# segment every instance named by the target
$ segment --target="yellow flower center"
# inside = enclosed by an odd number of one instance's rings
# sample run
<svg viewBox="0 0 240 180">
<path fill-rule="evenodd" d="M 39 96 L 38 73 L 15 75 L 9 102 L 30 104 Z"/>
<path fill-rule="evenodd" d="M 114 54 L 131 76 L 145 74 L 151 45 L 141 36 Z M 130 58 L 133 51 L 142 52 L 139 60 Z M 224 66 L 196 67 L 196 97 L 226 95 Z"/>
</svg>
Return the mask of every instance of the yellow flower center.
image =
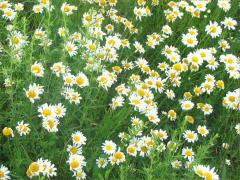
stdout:
<svg viewBox="0 0 240 180">
<path fill-rule="evenodd" d="M 200 128 L 199 131 L 200 134 L 205 134 L 206 132 L 207 131 L 203 128 Z"/>
<path fill-rule="evenodd" d="M 229 101 L 234 102 L 235 101 L 235 97 L 234 96 L 230 96 L 228 97 Z"/>
<path fill-rule="evenodd" d="M 77 160 L 73 159 L 70 164 L 70 165 L 73 169 L 78 168 L 80 164 L 79 163 Z"/>
<path fill-rule="evenodd" d="M 0 178 L 3 178 L 5 176 L 4 172 L 0 170 Z"/>
<path fill-rule="evenodd" d="M 40 167 L 39 168 L 39 164 L 35 162 L 31 163 L 31 164 L 29 168 L 31 171 L 31 172 L 35 173 L 33 172 L 38 172 Z"/>
<path fill-rule="evenodd" d="M 185 152 L 186 156 L 190 156 L 189 157 L 193 155 L 192 151 L 188 150 Z"/>
<path fill-rule="evenodd" d="M 127 151 L 130 153 L 134 153 L 135 152 L 135 148 L 132 146 L 131 146 L 127 148 Z"/>
<path fill-rule="evenodd" d="M 190 139 L 194 139 L 194 134 L 192 133 L 190 133 L 186 136 Z"/>
<path fill-rule="evenodd" d="M 216 26 L 212 26 L 211 28 L 210 26 L 210 32 L 215 33 L 217 32 L 217 27 Z"/>
<path fill-rule="evenodd" d="M 74 136 L 74 138 L 73 138 L 75 142 L 79 142 L 81 140 L 80 136 Z"/>
<path fill-rule="evenodd" d="M 5 11 L 5 13 L 4 14 L 9 17 L 10 17 L 14 14 L 13 13 L 12 11 Z"/>
<path fill-rule="evenodd" d="M 193 44 L 194 40 L 193 42 L 193 37 L 192 39 L 191 37 L 187 39 L 187 41 L 189 44 Z"/>
<path fill-rule="evenodd" d="M 52 113 L 50 109 L 49 108 L 45 108 L 42 113 L 45 117 L 50 116 Z"/>
<path fill-rule="evenodd" d="M 20 38 L 17 36 L 13 36 L 12 39 L 13 44 L 19 44 L 20 42 Z"/>
<path fill-rule="evenodd" d="M 54 120 L 48 120 L 47 124 L 48 124 L 50 128 L 53 128 L 55 123 L 54 124 Z"/>
<path fill-rule="evenodd" d="M 64 12 L 70 12 L 71 10 L 70 6 L 69 5 L 65 5 L 64 8 Z"/>
<path fill-rule="evenodd" d="M 76 81 L 78 85 L 83 85 L 84 83 L 84 79 L 83 78 L 79 76 L 79 77 L 76 78 Z"/>
<path fill-rule="evenodd" d="M 91 44 L 90 43 L 89 48 L 91 51 L 95 51 L 96 49 L 96 45 L 95 44 Z"/>
<path fill-rule="evenodd" d="M 118 159 L 122 159 L 123 157 L 123 153 L 121 152 L 116 152 L 114 155 L 115 158 Z"/>
<path fill-rule="evenodd" d="M 78 150 L 77 147 L 73 146 L 73 148 L 72 146 L 70 150 L 72 154 L 76 154 Z"/>
<path fill-rule="evenodd" d="M 205 172 L 204 175 L 206 179 L 207 180 L 213 180 L 213 176 L 211 172 Z"/>
<path fill-rule="evenodd" d="M 36 73 L 40 73 L 41 71 L 41 67 L 37 65 L 33 65 L 35 66 L 32 66 L 32 71 Z"/>
<path fill-rule="evenodd" d="M 112 150 L 112 146 L 110 145 L 106 145 L 106 150 L 111 151 Z"/>
<path fill-rule="evenodd" d="M 36 93 L 34 90 L 29 90 L 28 93 L 27 93 L 30 98 L 35 98 L 37 94 Z"/>
</svg>

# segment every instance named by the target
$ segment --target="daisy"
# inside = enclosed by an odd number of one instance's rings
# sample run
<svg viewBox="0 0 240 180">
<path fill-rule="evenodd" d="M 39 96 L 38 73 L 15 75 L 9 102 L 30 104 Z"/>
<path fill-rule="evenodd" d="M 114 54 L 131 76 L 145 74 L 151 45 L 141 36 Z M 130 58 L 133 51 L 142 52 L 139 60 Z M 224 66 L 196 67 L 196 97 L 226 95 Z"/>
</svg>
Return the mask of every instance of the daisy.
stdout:
<svg viewBox="0 0 240 180">
<path fill-rule="evenodd" d="M 14 5 L 15 11 L 18 11 L 19 12 L 24 10 L 24 5 L 22 3 L 18 3 Z"/>
<path fill-rule="evenodd" d="M 67 151 L 71 154 L 76 154 L 81 155 L 82 153 L 82 149 L 80 145 L 68 145 L 67 147 Z"/>
<path fill-rule="evenodd" d="M 71 170 L 77 171 L 82 170 L 83 166 L 86 166 L 86 164 L 84 156 L 75 154 L 74 155 L 70 155 L 68 160 L 67 163 L 69 163 L 70 167 L 70 171 Z"/>
<path fill-rule="evenodd" d="M 198 44 L 198 40 L 197 40 L 196 36 L 195 36 L 188 34 L 184 34 L 182 38 L 182 43 L 188 47 L 194 47 Z"/>
<path fill-rule="evenodd" d="M 172 167 L 176 169 L 178 169 L 182 167 L 182 162 L 178 160 L 174 160 L 176 161 L 171 162 Z"/>
<path fill-rule="evenodd" d="M 15 83 L 13 82 L 12 81 L 10 78 L 6 78 L 4 81 L 4 86 L 6 87 L 10 87 Z"/>
<path fill-rule="evenodd" d="M 75 83 L 75 76 L 70 73 L 65 74 L 63 75 L 64 85 L 72 87 L 70 86 L 73 86 Z"/>
<path fill-rule="evenodd" d="M 225 84 L 223 80 L 218 80 L 216 83 L 217 87 L 220 89 L 224 89 L 225 88 Z"/>
<path fill-rule="evenodd" d="M 230 17 L 225 17 L 224 21 L 220 23 L 224 25 L 224 28 L 227 28 L 229 30 L 235 30 L 237 25 L 237 21 L 233 19 Z"/>
<path fill-rule="evenodd" d="M 187 57 L 188 61 L 192 63 L 193 64 L 202 65 L 203 61 L 203 59 L 200 54 L 199 52 L 193 52 L 192 54 L 192 52 L 188 54 Z"/>
<path fill-rule="evenodd" d="M 71 91 L 67 92 L 68 95 L 67 98 L 71 104 L 72 103 L 79 104 L 81 99 L 82 99 L 82 98 L 79 93 L 73 90 L 69 90 Z"/>
<path fill-rule="evenodd" d="M 49 105 L 46 103 L 44 104 L 39 107 L 38 106 L 38 110 L 39 114 L 40 112 L 39 117 L 46 118 L 55 117 L 56 115 L 54 110 L 54 106 L 50 105 Z"/>
<path fill-rule="evenodd" d="M 189 160 L 193 160 L 194 158 L 195 153 L 194 152 L 192 149 L 193 148 L 189 148 L 187 147 L 182 149 L 182 156 L 183 154 L 184 158 L 187 158 Z"/>
<path fill-rule="evenodd" d="M 158 130 L 156 134 L 158 138 L 159 137 L 161 141 L 162 139 L 162 141 L 167 139 L 168 137 L 167 132 L 165 130 L 159 129 L 161 130 Z"/>
<path fill-rule="evenodd" d="M 138 18 L 141 22 L 142 17 L 147 15 L 146 14 L 146 13 L 144 8 L 140 8 L 134 7 L 134 13 L 136 17 L 137 20 Z"/>
<path fill-rule="evenodd" d="M 39 77 L 43 77 L 44 71 L 44 67 L 43 69 L 42 63 L 38 62 L 37 60 L 31 67 L 31 71 L 35 76 Z"/>
<path fill-rule="evenodd" d="M 187 142 L 192 143 L 193 143 L 198 140 L 198 136 L 195 132 L 190 130 L 186 130 L 183 135 L 184 138 Z"/>
<path fill-rule="evenodd" d="M 208 128 L 207 130 L 206 126 L 198 126 L 197 129 L 198 133 L 202 136 L 206 137 L 209 133 Z"/>
<path fill-rule="evenodd" d="M 7 167 L 6 167 L 3 165 L 1 165 L 0 168 L 0 180 L 6 180 L 11 179 L 9 175 L 10 173 L 10 172 Z"/>
<path fill-rule="evenodd" d="M 141 127 L 143 125 L 143 121 L 136 117 L 133 117 L 131 118 L 132 126 L 137 127 Z"/>
<path fill-rule="evenodd" d="M 135 52 L 138 52 L 142 54 L 145 53 L 145 50 L 141 44 L 137 41 L 135 41 L 133 45 L 134 45 L 135 49 Z"/>
<path fill-rule="evenodd" d="M 55 118 L 50 117 L 48 118 L 44 118 L 42 122 L 42 124 L 43 128 L 44 128 L 49 132 L 57 132 L 58 130 L 57 125 L 58 127 L 59 121 L 59 120 Z"/>
<path fill-rule="evenodd" d="M 155 124 L 158 124 L 160 122 L 160 118 L 158 116 L 158 112 L 155 110 L 150 110 L 150 111 L 146 113 L 146 115 L 149 121 Z"/>
<path fill-rule="evenodd" d="M 40 95 L 44 92 L 43 86 L 41 86 L 37 84 L 33 83 L 35 84 L 30 84 L 27 90 L 25 89 L 24 88 L 25 94 L 29 99 L 31 103 L 32 103 L 36 102 L 34 101 L 40 99 Z"/>
<path fill-rule="evenodd" d="M 132 156 L 136 157 L 137 155 L 137 148 L 133 145 L 129 145 L 127 148 L 127 153 Z"/>
<path fill-rule="evenodd" d="M 8 9 L 4 9 L 3 12 L 3 17 L 11 21 L 15 18 L 16 14 L 16 12 L 10 8 L 6 8 Z"/>
<path fill-rule="evenodd" d="M 76 45 L 72 42 L 68 41 L 65 45 L 65 49 L 68 53 L 70 57 L 71 57 L 77 54 L 77 49 L 78 49 Z"/>
<path fill-rule="evenodd" d="M 82 35 L 78 32 L 74 32 L 71 37 L 73 37 L 71 38 L 75 41 L 80 41 L 82 39 Z"/>
<path fill-rule="evenodd" d="M 59 29 L 58 27 L 58 33 L 60 37 L 65 37 L 67 35 L 68 31 L 69 30 L 64 27 L 60 27 Z"/>
<path fill-rule="evenodd" d="M 66 108 L 61 104 L 63 103 L 60 103 L 54 106 L 55 113 L 57 118 L 61 118 L 65 116 L 66 112 Z"/>
<path fill-rule="evenodd" d="M 85 47 L 86 47 L 89 51 L 94 52 L 97 50 L 97 46 L 96 42 L 95 42 L 91 40 L 89 40 L 86 45 Z M 112 51 L 111 50 L 111 47 L 107 47 L 107 48 L 109 51 L 108 52 Z"/>
<path fill-rule="evenodd" d="M 67 4 L 69 3 L 64 2 L 61 7 L 61 11 L 67 15 L 67 16 L 73 14 L 73 10 L 77 10 L 77 7 L 73 5 Z"/>
<path fill-rule="evenodd" d="M 57 175 L 57 169 L 53 163 L 50 163 L 52 162 L 48 160 L 44 160 L 41 164 L 42 168 L 42 172 L 43 176 L 47 176 L 48 178 L 53 177 Z"/>
<path fill-rule="evenodd" d="M 192 124 L 193 124 L 195 120 L 194 121 L 194 117 L 190 115 L 186 115 L 185 118 L 185 120 Z"/>
<path fill-rule="evenodd" d="M 18 122 L 17 121 L 17 126 L 16 127 L 17 131 L 20 135 L 20 136 L 29 134 L 30 132 L 29 124 L 27 123 L 25 123 L 22 121 Z"/>
<path fill-rule="evenodd" d="M 162 32 L 168 35 L 171 35 L 173 32 L 170 26 L 166 25 L 165 24 L 162 28 Z"/>
<path fill-rule="evenodd" d="M 43 28 L 40 28 L 36 29 L 34 33 L 34 37 L 37 39 L 43 39 L 47 37 L 47 35 L 45 31 L 43 30 L 41 29 Z"/>
<path fill-rule="evenodd" d="M 89 81 L 87 77 L 83 72 L 79 72 L 75 77 L 75 82 L 78 86 L 82 88 L 88 86 L 89 86 Z"/>
<path fill-rule="evenodd" d="M 77 145 L 85 145 L 86 144 L 86 140 L 87 140 L 85 136 L 84 136 L 82 132 L 78 131 L 74 133 L 71 135 L 71 136 L 73 143 Z"/>
<path fill-rule="evenodd" d="M 39 3 L 45 7 L 48 7 L 50 3 L 50 0 L 38 0 Z"/>
<path fill-rule="evenodd" d="M 181 107 L 182 109 L 187 111 L 191 110 L 194 106 L 194 103 L 188 100 L 183 100 L 181 103 Z"/>
<path fill-rule="evenodd" d="M 222 31 L 221 27 L 219 26 L 217 22 L 214 22 L 210 21 L 210 23 L 206 26 L 205 30 L 207 33 L 208 34 L 213 38 L 215 38 L 221 35 Z"/>
<path fill-rule="evenodd" d="M 76 180 L 79 180 L 86 179 L 86 173 L 81 169 L 77 171 L 74 171 L 74 175 L 76 178 Z"/>
<path fill-rule="evenodd" d="M 208 63 L 206 67 L 212 70 L 216 70 L 214 69 L 218 68 L 219 64 L 215 58 L 213 56 L 211 59 L 207 60 L 207 64 Z"/>
<path fill-rule="evenodd" d="M 61 62 L 57 62 L 56 64 L 55 62 L 51 68 L 51 70 L 52 70 L 55 75 L 56 73 L 57 78 L 58 76 L 59 78 L 60 74 L 66 74 L 69 70 L 70 69 Z"/>
<path fill-rule="evenodd" d="M 205 11 L 206 9 L 206 7 L 208 3 L 208 1 L 193 1 L 193 3 L 199 11 Z"/>
<path fill-rule="evenodd" d="M 112 103 L 110 105 L 112 109 L 116 109 L 118 107 L 122 107 L 124 102 L 124 98 L 122 96 L 118 96 L 113 98 L 112 99 Z"/>
<path fill-rule="evenodd" d="M 129 61 L 125 60 L 120 62 L 122 63 L 124 69 L 128 70 L 133 69 L 134 66 L 132 62 L 127 62 Z"/>
<path fill-rule="evenodd" d="M 158 66 L 158 68 L 162 71 L 168 70 L 167 69 L 169 65 L 167 63 L 163 62 L 164 63 L 159 63 Z"/>
<path fill-rule="evenodd" d="M 214 170 L 214 168 L 210 169 L 210 168 L 208 165 L 204 171 L 203 177 L 207 180 L 210 179 L 215 180 L 219 180 L 219 177 Z"/>
<path fill-rule="evenodd" d="M 38 13 L 36 14 L 40 13 L 40 15 L 43 11 L 43 6 L 40 4 L 36 5 L 34 5 L 33 8 L 34 13 Z"/>
<path fill-rule="evenodd" d="M 14 47 L 15 48 L 20 48 L 28 43 L 25 41 L 25 37 L 23 36 L 21 32 L 17 31 L 13 31 L 8 38 L 9 40 L 10 46 Z"/>
<path fill-rule="evenodd" d="M 119 150 L 117 151 L 111 156 L 109 158 L 112 165 L 117 164 L 118 165 L 123 162 L 125 161 L 125 157 L 124 153 Z"/>
<path fill-rule="evenodd" d="M 171 90 L 167 89 L 165 93 L 166 93 L 167 97 L 168 98 L 172 100 L 175 98 L 175 93 Z"/>
<path fill-rule="evenodd" d="M 210 104 L 206 104 L 201 108 L 204 113 L 204 115 L 208 115 L 212 113 L 213 112 L 213 108 Z"/>
<path fill-rule="evenodd" d="M 101 75 L 97 77 L 97 82 L 98 80 L 99 86 L 100 86 L 106 89 L 106 90 L 113 85 L 116 80 L 117 80 L 116 78 L 117 76 L 115 74 L 105 70 L 106 71 L 103 71 L 102 75 Z"/>
<path fill-rule="evenodd" d="M 103 152 L 107 154 L 108 155 L 110 155 L 116 152 L 116 148 L 117 148 L 116 144 L 112 141 L 111 140 L 107 140 L 103 143 L 102 148 Z"/>
<path fill-rule="evenodd" d="M 8 8 L 12 6 L 11 5 L 8 1 L 4 0 L 0 2 L 0 10 L 3 10 Z"/>
<path fill-rule="evenodd" d="M 224 52 L 228 49 L 230 49 L 230 45 L 229 44 L 226 40 L 223 39 L 218 42 L 219 46 Z"/>
<path fill-rule="evenodd" d="M 195 165 L 193 169 L 194 169 L 195 174 L 199 175 L 198 176 L 203 178 L 204 177 L 204 173 L 206 169 L 203 165 Z"/>
<path fill-rule="evenodd" d="M 96 161 L 96 163 L 99 169 L 100 168 L 105 168 L 108 164 L 108 163 L 107 159 L 99 157 Z"/>
<path fill-rule="evenodd" d="M 27 172 L 28 177 L 30 177 L 30 178 L 34 176 L 38 176 L 40 174 L 41 170 L 40 163 L 38 162 L 32 162 L 29 166 Z"/>
<path fill-rule="evenodd" d="M 201 87 L 204 93 L 205 91 L 208 95 L 209 94 L 214 90 L 215 84 L 214 82 L 210 82 L 206 81 L 201 84 Z"/>
<path fill-rule="evenodd" d="M 106 47 L 112 47 L 118 49 L 119 49 L 119 48 L 121 44 L 121 40 L 116 36 L 110 36 L 106 37 Z"/>
<path fill-rule="evenodd" d="M 110 33 L 114 31 L 114 26 L 111 24 L 109 24 L 105 26 L 105 30 L 106 29 L 108 33 Z"/>
<path fill-rule="evenodd" d="M 177 117 L 177 113 L 173 110 L 169 110 L 167 114 L 168 117 L 171 121 L 175 121 Z"/>
<path fill-rule="evenodd" d="M 231 6 L 231 0 L 218 0 L 218 4 L 217 2 L 218 7 L 224 10 L 224 12 L 226 12 L 230 10 Z"/>
<path fill-rule="evenodd" d="M 169 59 L 171 62 L 176 63 L 180 61 L 181 59 L 181 57 L 179 53 L 173 52 L 171 54 L 167 54 L 166 56 L 168 60 Z"/>
</svg>

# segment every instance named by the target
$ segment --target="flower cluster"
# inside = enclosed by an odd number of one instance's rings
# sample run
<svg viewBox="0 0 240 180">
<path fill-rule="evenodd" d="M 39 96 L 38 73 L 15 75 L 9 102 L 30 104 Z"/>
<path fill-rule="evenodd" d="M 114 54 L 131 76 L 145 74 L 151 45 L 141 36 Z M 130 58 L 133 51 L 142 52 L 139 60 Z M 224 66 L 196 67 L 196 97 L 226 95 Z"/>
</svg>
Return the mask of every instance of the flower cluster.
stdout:
<svg viewBox="0 0 240 180">
<path fill-rule="evenodd" d="M 42 141 L 46 138 L 50 139 L 49 147 L 54 143 L 58 145 L 52 151 L 53 155 L 66 155 L 65 162 L 69 167 L 74 179 L 87 179 L 87 173 L 94 178 L 106 179 L 110 177 L 120 176 L 123 180 L 131 170 L 149 179 L 183 178 L 196 176 L 209 180 L 220 180 L 220 170 L 235 163 L 235 153 L 228 153 L 224 151 L 234 151 L 235 138 L 240 134 L 240 125 L 234 117 L 240 109 L 240 90 L 237 86 L 240 78 L 240 59 L 236 49 L 239 45 L 238 34 L 239 19 L 235 14 L 239 8 L 234 0 L 173 0 L 169 1 L 153 0 L 133 0 L 122 3 L 117 0 L 86 0 L 66 2 L 46 0 L 12 2 L 0 0 L 1 35 L 0 52 L 0 70 L 2 77 L 3 91 L 0 92 L 1 120 L 1 156 L 10 170 L 18 168 L 23 161 L 24 156 L 38 160 L 30 164 L 25 175 L 31 178 L 44 176 L 49 179 L 57 176 L 57 168 L 50 160 L 38 158 L 39 153 L 44 155 L 46 146 Z M 0 180 L 10 179 L 10 172 L 6 166 L 0 165 Z M 65 172 L 63 164 L 57 164 L 59 172 Z M 67 173 L 55 178 L 70 179 Z M 16 153 L 10 149 L 17 146 L 22 146 Z M 24 179 L 23 175 L 16 175 L 14 171 L 11 176 Z M 212 161 L 207 158 L 209 152 L 215 157 Z M 167 172 L 154 173 L 162 168 Z M 226 155 L 230 156 L 220 159 L 216 156 Z M 170 172 L 174 175 L 168 177 L 163 175 Z M 35 119 L 41 119 L 42 132 L 39 123 Z M 61 141 L 62 148 L 54 139 Z M 87 149 L 86 154 L 82 149 L 84 145 Z M 36 151 L 31 152 L 34 146 Z"/>
<path fill-rule="evenodd" d="M 71 171 L 73 172 L 73 176 L 78 180 L 82 179 L 86 179 L 86 174 L 83 169 L 86 166 L 86 162 L 85 158 L 82 154 L 82 146 L 86 144 L 86 137 L 80 131 L 76 131 L 78 132 L 72 133 L 71 137 L 72 141 L 72 145 L 68 145 L 67 150 L 69 154 L 69 155 L 67 163 L 69 164 L 70 168 Z"/>
<path fill-rule="evenodd" d="M 42 127 L 45 129 L 49 132 L 57 132 L 58 130 L 58 124 L 60 123 L 59 119 L 64 117 L 66 113 L 66 108 L 60 103 L 56 105 L 51 105 L 46 103 L 38 107 L 39 116 L 38 114 L 38 116 L 42 118 Z"/>
<path fill-rule="evenodd" d="M 36 176 L 47 176 L 45 177 L 49 178 L 53 177 L 57 175 L 57 169 L 54 164 L 50 161 L 49 160 L 40 158 L 36 162 L 32 162 L 29 166 L 26 173 L 29 178 L 32 178 Z"/>
</svg>

